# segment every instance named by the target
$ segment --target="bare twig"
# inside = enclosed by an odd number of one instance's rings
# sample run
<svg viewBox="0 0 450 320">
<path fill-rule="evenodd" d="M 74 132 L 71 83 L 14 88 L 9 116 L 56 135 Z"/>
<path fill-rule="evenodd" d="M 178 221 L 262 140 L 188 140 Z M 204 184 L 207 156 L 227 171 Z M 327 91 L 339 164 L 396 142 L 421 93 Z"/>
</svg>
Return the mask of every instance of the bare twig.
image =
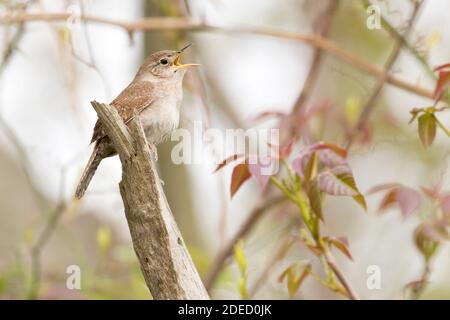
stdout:
<svg viewBox="0 0 450 320">
<path fill-rule="evenodd" d="M 318 47 L 315 47 L 311 64 L 309 71 L 304 83 L 301 91 L 297 99 L 291 112 L 291 117 L 288 118 L 288 131 L 286 135 L 282 136 L 282 145 L 286 144 L 290 139 L 298 137 L 298 118 L 309 98 L 317 80 L 319 74 L 319 70 L 324 56 L 324 50 Z M 329 0 L 323 14 L 320 18 L 321 23 L 319 27 L 318 34 L 320 36 L 326 38 L 332 25 L 332 19 L 340 1 L 336 0 Z"/>
<path fill-rule="evenodd" d="M 411 299 L 416 300 L 420 298 L 429 284 L 429 279 L 431 275 L 431 268 L 430 261 L 426 259 L 424 268 L 420 277 L 419 280 L 414 282 L 410 284 L 408 289 L 412 290 L 411 291 Z"/>
<path fill-rule="evenodd" d="M 249 297 L 254 297 L 254 296 L 266 281 L 270 273 L 274 267 L 276 263 L 282 259 L 287 253 L 294 242 L 294 240 L 291 235 L 288 235 L 283 238 L 274 254 L 269 258 L 265 264 L 265 266 L 260 274 L 249 289 L 248 294 Z"/>
<path fill-rule="evenodd" d="M 323 54 L 324 52 L 321 48 L 317 47 L 314 50 L 312 62 L 307 76 L 301 92 L 295 103 L 292 114 L 297 114 L 298 112 L 303 106 L 307 101 L 315 84 L 318 74 L 319 68 L 323 59 Z M 326 38 L 328 34 L 332 24 L 332 19 L 335 12 L 338 6 L 339 0 L 328 0 L 328 5 L 320 19 L 322 23 L 318 32 L 319 36 Z"/>
<path fill-rule="evenodd" d="M 324 245 L 321 249 L 323 256 L 324 257 L 326 262 L 338 279 L 343 286 L 350 299 L 355 300 L 359 300 L 360 298 L 359 297 L 348 281 L 340 268 L 335 261 L 335 260 L 328 247 Z"/>
<path fill-rule="evenodd" d="M 60 218 L 65 210 L 66 206 L 65 202 L 60 202 L 51 214 L 46 224 L 44 229 L 39 236 L 35 244 L 31 249 L 31 276 L 30 287 L 28 293 L 28 299 L 35 299 L 38 297 L 40 289 L 42 273 L 41 266 L 41 255 L 45 247 L 53 234 L 60 219 Z"/>
<path fill-rule="evenodd" d="M 134 22 L 125 22 L 93 16 L 81 16 L 80 20 L 92 23 L 103 24 L 119 27 L 130 33 L 137 31 L 165 31 L 172 30 L 220 32 L 224 33 L 253 34 L 303 42 L 325 51 L 339 59 L 354 66 L 378 79 L 382 79 L 387 83 L 420 96 L 433 99 L 433 91 L 411 83 L 402 80 L 373 65 L 362 58 L 317 35 L 308 35 L 291 32 L 262 28 L 239 26 L 234 27 L 213 25 L 213 24 L 183 18 L 159 17 L 146 18 L 140 21 Z M 35 21 L 52 22 L 64 21 L 71 16 L 67 13 L 26 13 L 28 14 L 5 15 L 0 19 L 0 23 L 4 25 Z"/>
<path fill-rule="evenodd" d="M 21 39 L 24 33 L 25 29 L 24 25 L 25 24 L 21 23 L 11 39 L 7 45 L 3 54 L 2 61 L 0 65 L 0 75 L 2 74 L 6 67 L 13 53 Z"/>
<path fill-rule="evenodd" d="M 60 183 L 59 187 L 60 191 L 58 203 L 56 207 L 51 213 L 47 221 L 43 230 L 40 234 L 35 243 L 31 249 L 31 278 L 30 287 L 28 293 L 28 299 L 35 299 L 38 297 L 40 289 L 42 273 L 41 266 L 41 255 L 47 244 L 54 232 L 61 217 L 68 207 L 68 203 L 64 199 L 64 193 L 66 169 L 64 167 L 61 172 Z"/>
<path fill-rule="evenodd" d="M 429 64 L 424 55 L 419 52 L 410 42 L 405 36 L 400 33 L 395 27 L 391 25 L 384 15 L 381 12 L 381 25 L 389 34 L 392 37 L 397 41 L 401 43 L 403 47 L 409 51 L 422 65 L 425 69 L 430 77 L 435 80 L 437 79 L 437 76 L 433 69 Z M 369 6 L 373 3 L 369 0 L 363 0 L 362 4 L 365 8 Z"/>
<path fill-rule="evenodd" d="M 19 164 L 27 182 L 28 182 L 34 197 L 37 205 L 42 209 L 47 208 L 47 199 L 43 194 L 38 188 L 33 181 L 32 173 L 30 169 L 30 157 L 27 153 L 24 146 L 16 133 L 3 116 L 0 111 L 0 127 L 9 140 L 9 141 L 13 146 L 17 154 Z"/>
<path fill-rule="evenodd" d="M 392 51 L 385 64 L 384 71 L 385 77 L 380 78 L 373 91 L 366 103 L 358 119 L 354 129 L 350 133 L 348 138 L 347 149 L 351 146 L 353 142 L 355 137 L 359 131 L 363 129 L 379 98 L 381 92 L 384 86 L 387 81 L 387 77 L 391 69 L 395 63 L 398 57 L 405 42 L 401 39 L 407 39 L 413 29 L 414 24 L 418 17 L 420 12 L 420 10 L 424 1 L 414 1 L 414 8 L 410 19 L 409 19 L 407 27 L 405 32 L 403 38 L 398 38 L 395 43 Z"/>
<path fill-rule="evenodd" d="M 109 100 L 110 96 L 110 88 L 108 84 L 107 80 L 105 76 L 98 66 L 96 62 L 95 57 L 93 51 L 92 44 L 90 36 L 88 32 L 88 28 L 85 20 L 83 23 L 83 30 L 85 41 L 89 56 L 89 61 L 85 61 L 85 63 L 88 67 L 93 69 L 97 74 L 101 80 L 104 86 L 105 92 L 106 95 Z M 85 9 L 84 0 L 80 0 L 80 2 L 81 14 L 84 15 Z M 72 44 L 72 51 L 76 57 L 76 55 L 74 51 L 73 42 Z M 84 61 L 81 57 L 81 61 Z"/>
<path fill-rule="evenodd" d="M 206 289 L 210 291 L 215 282 L 227 259 L 231 256 L 234 247 L 237 242 L 248 234 L 255 224 L 261 217 L 263 214 L 275 206 L 287 200 L 284 196 L 277 196 L 264 202 L 259 206 L 254 209 L 247 218 L 236 233 L 219 252 L 213 262 L 213 264 L 208 273 L 204 281 Z"/>
</svg>

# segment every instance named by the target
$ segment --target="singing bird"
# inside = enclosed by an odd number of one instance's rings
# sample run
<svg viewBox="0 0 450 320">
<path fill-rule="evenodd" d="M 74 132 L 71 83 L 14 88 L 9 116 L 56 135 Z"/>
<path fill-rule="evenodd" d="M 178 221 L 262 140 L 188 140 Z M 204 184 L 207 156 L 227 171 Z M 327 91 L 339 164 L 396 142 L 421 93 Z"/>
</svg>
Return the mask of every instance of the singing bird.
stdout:
<svg viewBox="0 0 450 320">
<path fill-rule="evenodd" d="M 149 146 L 156 157 L 156 146 L 168 138 L 174 129 L 178 127 L 180 115 L 180 109 L 182 98 L 182 81 L 187 69 L 198 64 L 181 64 L 180 55 L 191 45 L 187 45 L 183 49 L 176 51 L 167 50 L 156 52 L 147 57 L 132 82 L 109 104 L 115 107 L 125 123 L 129 123 L 132 118 L 136 113 L 140 115 L 140 118 Z M 112 143 L 104 131 L 101 122 L 97 119 L 91 141 L 94 145 L 93 151 L 82 175 L 74 196 L 80 199 L 84 194 L 101 161 L 106 158 L 117 154 Z"/>
</svg>

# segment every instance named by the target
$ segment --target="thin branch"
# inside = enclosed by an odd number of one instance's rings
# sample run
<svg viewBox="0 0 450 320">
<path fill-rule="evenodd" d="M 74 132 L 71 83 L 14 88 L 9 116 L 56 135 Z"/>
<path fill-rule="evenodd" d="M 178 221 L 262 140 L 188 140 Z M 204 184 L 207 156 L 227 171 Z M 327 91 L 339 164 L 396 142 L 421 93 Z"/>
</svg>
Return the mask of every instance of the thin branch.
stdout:
<svg viewBox="0 0 450 320">
<path fill-rule="evenodd" d="M 31 249 L 31 277 L 30 286 L 28 294 L 28 299 L 35 299 L 38 297 L 40 289 L 42 275 L 41 264 L 41 255 L 45 247 L 53 234 L 60 219 L 65 210 L 66 206 L 65 202 L 60 202 L 52 213 L 47 222 L 44 229 L 39 236 L 35 244 Z"/>
<path fill-rule="evenodd" d="M 382 90 L 384 86 L 387 81 L 387 77 L 391 69 L 397 60 L 404 44 L 404 43 L 401 39 L 397 39 L 395 43 L 392 51 L 385 64 L 384 71 L 385 77 L 380 78 L 373 91 L 366 103 L 356 123 L 355 127 L 349 135 L 347 146 L 347 150 L 352 145 L 355 136 L 363 129 L 379 98 Z M 413 11 L 405 32 L 403 38 L 407 39 L 412 31 L 415 23 L 418 17 L 424 1 L 415 1 Z"/>
<path fill-rule="evenodd" d="M 309 98 L 319 75 L 319 70 L 323 60 L 324 52 L 321 48 L 315 47 L 311 64 L 309 71 L 304 83 L 301 91 L 291 111 L 291 115 L 288 119 L 288 132 L 282 136 L 281 145 L 284 145 L 293 138 L 297 138 L 298 134 L 298 119 L 300 116 L 301 111 Z M 320 16 L 321 24 L 318 31 L 319 36 L 326 38 L 330 30 L 334 14 L 338 7 L 339 1 L 337 0 L 328 0 L 327 6 L 322 16 Z"/>
<path fill-rule="evenodd" d="M 2 74 L 8 64 L 13 53 L 17 47 L 19 42 L 21 40 L 25 30 L 24 23 L 20 23 L 18 28 L 11 40 L 9 42 L 3 54 L 2 61 L 0 65 L 0 75 Z"/>
<path fill-rule="evenodd" d="M 426 70 L 431 79 L 437 80 L 437 76 L 433 69 L 429 64 L 425 57 L 410 43 L 408 39 L 403 35 L 393 26 L 390 23 L 381 12 L 381 25 L 389 34 L 392 37 L 398 42 L 400 42 L 404 48 L 408 50 L 422 65 Z M 365 8 L 371 5 L 373 3 L 369 0 L 363 0 L 363 5 Z"/>
<path fill-rule="evenodd" d="M 324 52 L 321 48 L 317 47 L 314 50 L 312 62 L 301 92 L 294 105 L 292 113 L 296 115 L 303 106 L 307 101 L 309 97 L 317 79 L 319 72 L 319 68 L 323 59 L 323 54 Z M 332 20 L 334 13 L 338 7 L 339 1 L 337 0 L 328 0 L 328 4 L 323 15 L 321 17 L 322 22 L 321 27 L 318 34 L 322 37 L 326 38 L 330 30 L 332 24 Z"/>
<path fill-rule="evenodd" d="M 108 84 L 107 80 L 105 76 L 98 66 L 95 57 L 93 50 L 92 43 L 90 36 L 88 32 L 88 26 L 85 20 L 83 23 L 83 31 L 86 45 L 89 57 L 89 61 L 85 61 L 87 66 L 95 71 L 101 80 L 105 90 L 106 97 L 110 98 L 110 88 Z M 80 0 L 81 15 L 84 15 L 85 9 L 84 0 Z M 76 56 L 73 44 L 71 42 L 72 50 L 73 54 Z M 82 63 L 84 60 L 80 56 Z M 70 41 L 72 42 L 72 36 Z"/>
<path fill-rule="evenodd" d="M 336 262 L 328 247 L 329 246 L 321 246 L 321 251 L 326 262 L 338 279 L 345 289 L 350 299 L 354 300 L 358 300 L 360 299 L 356 292 L 352 287 L 342 271 Z"/>
<path fill-rule="evenodd" d="M 82 15 L 80 19 L 87 22 L 115 26 L 123 29 L 129 33 L 137 31 L 168 31 L 173 30 L 205 32 L 207 31 L 220 33 L 247 34 L 253 34 L 289 40 L 300 41 L 321 49 L 341 60 L 356 67 L 365 72 L 392 85 L 420 96 L 433 99 L 433 91 L 411 83 L 402 80 L 373 65 L 362 58 L 350 52 L 343 49 L 336 44 L 317 35 L 308 35 L 285 31 L 262 28 L 239 26 L 232 27 L 215 25 L 208 23 L 183 18 L 161 17 L 146 18 L 140 21 L 134 22 L 126 22 L 93 16 Z M 71 14 L 65 13 L 26 13 L 28 14 L 4 15 L 0 20 L 0 24 L 6 25 L 19 23 L 36 21 L 47 22 L 59 22 L 67 20 Z"/>
<path fill-rule="evenodd" d="M 267 280 L 267 279 L 275 265 L 279 261 L 284 258 L 291 247 L 295 240 L 290 235 L 283 237 L 283 238 L 274 254 L 269 258 L 265 264 L 265 266 L 262 271 L 248 291 L 248 296 L 253 297 Z"/>
<path fill-rule="evenodd" d="M 409 289 L 411 290 L 411 299 L 416 300 L 420 298 L 423 294 L 429 283 L 429 279 L 431 275 L 431 266 L 430 261 L 426 259 L 424 268 L 420 277 L 419 280 L 414 282 L 409 285 Z"/>
<path fill-rule="evenodd" d="M 205 286 L 208 291 L 210 291 L 215 282 L 227 259 L 232 255 L 234 246 L 238 241 L 246 236 L 256 223 L 263 215 L 266 212 L 275 206 L 287 200 L 284 196 L 277 196 L 267 201 L 266 201 L 252 211 L 245 221 L 240 227 L 236 233 L 219 252 L 214 260 L 212 265 L 204 281 Z"/>
<path fill-rule="evenodd" d="M 38 188 L 33 181 L 32 173 L 30 167 L 30 156 L 28 155 L 24 146 L 20 140 L 17 134 L 4 118 L 0 111 L 0 127 L 14 148 L 16 152 L 19 164 L 27 182 L 28 182 L 36 202 L 38 206 L 42 209 L 47 208 L 47 200 L 43 193 Z"/>
<path fill-rule="evenodd" d="M 28 299 L 34 299 L 38 298 L 40 289 L 42 275 L 41 264 L 41 257 L 42 253 L 55 230 L 59 221 L 69 204 L 64 199 L 64 192 L 66 173 L 66 168 L 64 167 L 61 172 L 60 184 L 59 187 L 60 191 L 58 204 L 51 214 L 43 230 L 40 234 L 35 243 L 31 249 L 31 276 L 30 287 L 28 293 Z"/>
</svg>

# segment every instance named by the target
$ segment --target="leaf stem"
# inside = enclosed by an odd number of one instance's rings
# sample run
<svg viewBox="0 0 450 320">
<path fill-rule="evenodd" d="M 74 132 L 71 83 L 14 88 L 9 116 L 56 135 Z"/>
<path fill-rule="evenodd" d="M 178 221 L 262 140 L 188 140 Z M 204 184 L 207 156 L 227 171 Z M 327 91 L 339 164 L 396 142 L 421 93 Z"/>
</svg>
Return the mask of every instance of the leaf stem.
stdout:
<svg viewBox="0 0 450 320">
<path fill-rule="evenodd" d="M 445 132 L 448 137 L 450 137 L 450 130 L 445 127 L 436 116 L 434 116 L 435 120 L 435 121 L 441 129 Z"/>
</svg>

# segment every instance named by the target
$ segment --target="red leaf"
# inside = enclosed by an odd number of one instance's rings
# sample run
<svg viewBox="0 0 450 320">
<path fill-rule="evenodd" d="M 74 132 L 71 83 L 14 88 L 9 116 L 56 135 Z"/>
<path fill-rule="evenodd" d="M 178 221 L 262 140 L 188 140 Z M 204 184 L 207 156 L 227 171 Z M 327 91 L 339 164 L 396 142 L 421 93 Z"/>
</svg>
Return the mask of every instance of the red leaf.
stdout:
<svg viewBox="0 0 450 320">
<path fill-rule="evenodd" d="M 272 158 L 268 156 L 264 156 L 264 157 L 261 156 L 256 159 L 256 161 L 248 161 L 248 169 L 251 175 L 256 179 L 258 183 L 261 187 L 263 189 L 265 188 L 268 182 L 270 177 L 272 174 L 271 169 L 272 171 Z M 252 163 L 255 162 L 257 163 Z"/>
<path fill-rule="evenodd" d="M 320 172 L 319 179 L 319 185 L 321 190 L 326 193 L 331 195 L 344 196 L 355 196 L 359 194 L 359 192 L 356 186 L 352 173 L 350 169 L 347 165 L 343 165 L 334 168 L 328 171 Z"/>
<path fill-rule="evenodd" d="M 421 189 L 423 193 L 432 199 L 436 200 L 440 200 L 443 195 L 441 193 L 441 183 L 438 184 L 431 187 L 422 186 Z"/>
<path fill-rule="evenodd" d="M 250 178 L 251 176 L 250 172 L 249 172 L 247 164 L 243 163 L 242 163 L 235 166 L 232 173 L 231 184 L 230 189 L 231 197 L 233 197 L 236 192 L 237 192 L 244 182 Z"/>
<path fill-rule="evenodd" d="M 347 155 L 347 151 L 344 149 L 336 145 L 327 143 L 319 143 L 314 145 L 315 150 L 323 150 L 325 149 L 333 151 L 336 154 L 340 156 L 344 159 L 346 159 Z"/>
<path fill-rule="evenodd" d="M 314 152 L 321 150 L 330 150 L 344 159 L 346 159 L 347 155 L 347 151 L 344 149 L 336 145 L 327 143 L 316 143 L 318 144 L 314 144 L 306 146 L 301 150 L 298 157 L 300 157 L 312 154 Z"/>
<path fill-rule="evenodd" d="M 440 71 L 444 69 L 450 68 L 450 63 L 446 64 L 445 64 L 435 67 L 433 71 Z"/>
<path fill-rule="evenodd" d="M 279 153 L 279 157 L 280 159 L 284 159 L 288 158 L 292 151 L 293 146 L 294 142 L 294 139 L 292 139 L 285 145 L 280 147 Z"/>
<path fill-rule="evenodd" d="M 297 174 L 301 177 L 304 178 L 306 169 L 309 161 L 311 157 L 311 154 L 307 154 L 309 155 L 304 155 L 300 156 L 300 155 L 294 159 L 292 163 L 292 167 Z"/>
<path fill-rule="evenodd" d="M 403 217 L 407 218 L 408 217 L 419 207 L 420 203 L 420 194 L 416 191 L 410 188 L 404 187 L 399 189 L 398 188 L 396 197 Z"/>
<path fill-rule="evenodd" d="M 332 167 L 341 164 L 345 164 L 345 160 L 347 156 L 346 150 L 339 147 L 333 144 L 323 143 L 318 143 L 306 146 L 300 151 L 297 157 L 293 160 L 292 165 L 294 169 L 299 175 L 303 177 L 305 168 L 310 156 L 315 152 L 317 152 L 326 166 Z"/>
<path fill-rule="evenodd" d="M 372 193 L 388 189 L 388 191 L 381 202 L 378 210 L 381 212 L 392 206 L 397 204 L 399 206 L 402 216 L 405 218 L 409 217 L 420 205 L 421 199 L 419 192 L 411 188 L 403 186 L 399 184 L 387 184 L 376 187 L 372 189 Z"/>
<path fill-rule="evenodd" d="M 319 152 L 319 156 L 321 160 L 327 167 L 331 168 L 337 166 L 346 164 L 346 162 L 345 158 L 344 158 L 330 150 L 323 150 Z"/>
<path fill-rule="evenodd" d="M 349 196 L 353 197 L 356 202 L 362 206 L 364 210 L 367 210 L 367 205 L 364 196 L 360 192 L 357 187 L 351 170 L 349 166 L 346 164 L 334 167 L 327 171 L 325 171 L 319 174 L 318 177 L 320 189 L 324 192 L 331 195 L 344 196 Z"/>
<path fill-rule="evenodd" d="M 367 194 L 371 194 L 382 191 L 391 189 L 396 187 L 400 187 L 402 185 L 398 183 L 387 183 L 385 184 L 381 184 L 371 188 L 367 193 Z"/>
<path fill-rule="evenodd" d="M 436 105 L 450 86 L 450 71 L 441 71 L 440 73 L 439 71 L 439 76 L 437 82 L 434 93 L 434 97 L 433 95 L 435 102 Z"/>
<path fill-rule="evenodd" d="M 276 150 L 277 154 L 276 157 L 279 159 L 285 159 L 289 157 L 292 151 L 293 145 L 295 141 L 294 139 L 291 139 L 288 143 L 282 146 L 279 146 L 268 143 L 269 147 Z"/>
<path fill-rule="evenodd" d="M 396 204 L 397 202 L 396 197 L 396 193 L 395 189 L 393 190 L 392 190 L 387 193 L 386 194 L 382 200 L 378 209 L 379 212 L 383 211 Z"/>
<path fill-rule="evenodd" d="M 231 162 L 232 162 L 244 156 L 239 154 L 235 154 L 225 159 L 219 164 L 218 165 L 214 171 L 214 173 L 218 171 L 224 167 Z"/>
</svg>

